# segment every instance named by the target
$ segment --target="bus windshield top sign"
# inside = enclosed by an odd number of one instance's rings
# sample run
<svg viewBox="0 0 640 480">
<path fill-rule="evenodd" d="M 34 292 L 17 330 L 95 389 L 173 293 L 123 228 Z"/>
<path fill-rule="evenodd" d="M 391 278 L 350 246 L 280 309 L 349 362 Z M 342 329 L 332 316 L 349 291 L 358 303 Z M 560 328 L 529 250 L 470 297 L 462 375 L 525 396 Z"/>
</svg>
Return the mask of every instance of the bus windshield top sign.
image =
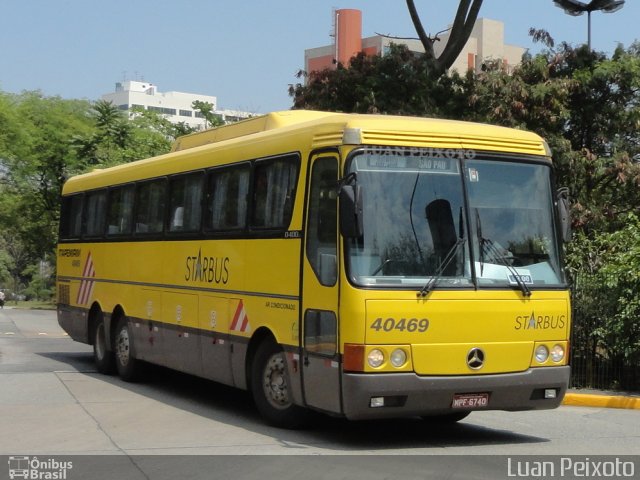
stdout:
<svg viewBox="0 0 640 480">
<path fill-rule="evenodd" d="M 357 170 L 362 171 L 391 171 L 389 170 L 412 172 L 426 172 L 446 174 L 459 174 L 459 164 L 458 157 L 450 157 L 429 155 L 427 151 L 420 149 L 421 155 L 410 155 L 404 154 L 397 150 L 395 155 L 387 153 L 383 154 L 378 153 L 368 152 L 358 156 L 355 161 Z"/>
</svg>

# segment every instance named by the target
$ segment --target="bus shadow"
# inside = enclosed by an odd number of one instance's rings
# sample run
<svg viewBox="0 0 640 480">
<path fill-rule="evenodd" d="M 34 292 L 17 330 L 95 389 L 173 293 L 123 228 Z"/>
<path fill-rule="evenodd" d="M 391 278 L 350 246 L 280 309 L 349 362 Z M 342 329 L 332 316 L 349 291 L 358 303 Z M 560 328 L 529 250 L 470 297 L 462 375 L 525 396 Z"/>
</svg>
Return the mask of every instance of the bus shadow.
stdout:
<svg viewBox="0 0 640 480">
<path fill-rule="evenodd" d="M 81 373 L 97 373 L 92 353 L 88 353 L 83 351 L 75 352 L 66 352 L 37 352 L 36 355 L 43 357 L 58 364 L 57 367 L 63 366 L 68 367 L 68 371 L 73 371 Z"/>
<path fill-rule="evenodd" d="M 356 450 L 364 449 L 369 450 L 462 447 L 546 443 L 549 439 L 473 424 L 473 414 L 462 422 L 447 424 L 441 424 L 418 418 L 410 418 L 389 420 L 361 421 L 350 422 L 343 419 L 332 419 L 315 433 L 325 437 L 339 434 L 339 441 L 343 444 L 342 448 Z"/>
<path fill-rule="evenodd" d="M 474 424 L 472 415 L 463 421 L 455 424 L 443 425 L 416 418 L 368 421 L 350 421 L 318 414 L 310 427 L 304 430 L 283 430 L 266 425 L 258 413 L 248 392 L 168 369 L 151 365 L 147 366 L 144 383 L 127 383 L 114 376 L 102 375 L 88 368 L 93 366 L 90 355 L 70 353 L 48 353 L 53 358 L 62 362 L 66 356 L 67 363 L 80 372 L 120 388 L 210 420 L 241 428 L 276 439 L 281 446 L 302 453 L 309 448 L 318 448 L 332 452 L 371 450 L 378 451 L 419 448 L 432 448 L 541 443 L 549 441 L 545 438 Z"/>
</svg>

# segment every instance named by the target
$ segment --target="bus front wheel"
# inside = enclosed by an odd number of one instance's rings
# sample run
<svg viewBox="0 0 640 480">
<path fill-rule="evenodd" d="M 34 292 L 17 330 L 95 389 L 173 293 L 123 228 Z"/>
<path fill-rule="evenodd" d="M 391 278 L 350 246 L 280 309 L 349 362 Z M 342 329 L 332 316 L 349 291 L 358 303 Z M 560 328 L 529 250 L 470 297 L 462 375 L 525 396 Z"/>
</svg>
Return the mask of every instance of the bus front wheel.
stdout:
<svg viewBox="0 0 640 480">
<path fill-rule="evenodd" d="M 304 408 L 293 404 L 291 399 L 290 384 L 286 364 L 286 359 L 283 351 L 274 341 L 266 340 L 259 345 L 254 357 L 251 370 L 251 389 L 255 404 L 261 414 L 267 422 L 276 427 L 293 429 L 305 427 L 310 419 L 311 412 Z"/>
<path fill-rule="evenodd" d="M 106 335 L 104 320 L 101 317 L 97 322 L 94 332 L 93 344 L 94 360 L 98 371 L 103 374 L 110 374 L 114 373 L 116 369 L 114 353 L 107 348 Z"/>
<path fill-rule="evenodd" d="M 139 360 L 135 359 L 135 351 L 132 330 L 129 322 L 126 317 L 122 317 L 118 322 L 115 335 L 114 341 L 115 361 L 118 373 L 121 378 L 126 381 L 131 382 L 137 381 L 140 377 L 142 367 Z"/>
</svg>

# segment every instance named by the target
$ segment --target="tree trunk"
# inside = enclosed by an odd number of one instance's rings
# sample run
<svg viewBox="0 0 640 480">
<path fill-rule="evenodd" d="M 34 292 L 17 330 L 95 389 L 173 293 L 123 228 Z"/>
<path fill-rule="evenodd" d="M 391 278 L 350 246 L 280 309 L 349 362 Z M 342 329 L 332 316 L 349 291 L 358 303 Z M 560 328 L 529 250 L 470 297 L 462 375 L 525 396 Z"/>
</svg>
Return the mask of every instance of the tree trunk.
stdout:
<svg viewBox="0 0 640 480">
<path fill-rule="evenodd" d="M 443 51 L 439 57 L 435 57 L 434 46 L 435 39 L 426 34 L 415 6 L 414 0 L 406 0 L 407 6 L 413 23 L 419 38 L 425 50 L 425 56 L 430 66 L 429 70 L 436 76 L 443 75 L 453 64 L 458 56 L 459 56 L 471 33 L 480 10 L 483 0 L 460 0 L 458 8 L 449 36 L 447 43 Z"/>
</svg>

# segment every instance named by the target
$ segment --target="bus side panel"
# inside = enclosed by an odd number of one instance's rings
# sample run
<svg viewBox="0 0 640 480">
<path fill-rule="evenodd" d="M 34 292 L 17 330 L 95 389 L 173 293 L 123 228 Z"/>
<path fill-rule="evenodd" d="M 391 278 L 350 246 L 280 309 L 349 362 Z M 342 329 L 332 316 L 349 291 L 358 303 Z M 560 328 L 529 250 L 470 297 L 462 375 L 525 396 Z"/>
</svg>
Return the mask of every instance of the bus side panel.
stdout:
<svg viewBox="0 0 640 480">
<path fill-rule="evenodd" d="M 83 310 L 67 306 L 58 305 L 57 312 L 58 322 L 62 329 L 75 341 L 83 343 L 89 343 L 87 315 L 85 311 Z"/>
<path fill-rule="evenodd" d="M 88 261 L 87 250 L 82 245 L 72 244 L 62 244 L 58 246 L 57 263 L 57 309 L 58 323 L 73 340 L 84 343 L 89 343 L 87 304 L 78 305 L 81 295 L 83 304 L 85 295 L 80 294 L 84 285 L 88 286 L 87 282 L 83 281 L 83 265 L 87 268 Z"/>
<path fill-rule="evenodd" d="M 231 342 L 225 331 L 230 321 L 231 301 L 227 298 L 205 294 L 200 296 L 199 303 L 199 337 L 202 368 L 202 375 L 209 379 L 230 385 L 234 384 L 231 368 L 230 348 Z"/>
</svg>

